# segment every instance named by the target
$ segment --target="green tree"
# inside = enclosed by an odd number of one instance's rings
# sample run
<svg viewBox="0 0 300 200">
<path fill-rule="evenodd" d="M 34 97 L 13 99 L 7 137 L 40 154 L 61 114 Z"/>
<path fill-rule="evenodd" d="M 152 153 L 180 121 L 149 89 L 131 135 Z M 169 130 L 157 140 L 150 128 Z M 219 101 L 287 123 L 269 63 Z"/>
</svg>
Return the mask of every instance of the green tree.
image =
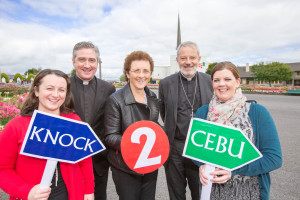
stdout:
<svg viewBox="0 0 300 200">
<path fill-rule="evenodd" d="M 278 81 L 287 81 L 292 79 L 293 71 L 286 65 L 282 63 L 277 62 L 273 62 L 268 64 L 263 64 L 265 63 L 261 62 L 251 67 L 251 72 L 252 70 L 255 79 L 260 81 L 264 81 L 268 82 L 271 87 L 271 82 Z"/>
<path fill-rule="evenodd" d="M 274 62 L 270 64 L 272 66 L 275 73 L 278 74 L 278 81 L 286 81 L 284 82 L 291 80 L 292 80 L 293 72 L 290 68 L 290 67 L 284 64 L 285 63 Z"/>
<path fill-rule="evenodd" d="M 2 79 L 4 76 L 6 83 L 9 83 L 9 79 L 6 73 L 1 73 L 1 81 L 0 82 L 2 82 Z"/>
<path fill-rule="evenodd" d="M 40 67 L 38 69 L 34 68 L 29 69 L 23 74 L 25 75 L 30 74 L 30 73 L 35 75 L 43 69 Z"/>
<path fill-rule="evenodd" d="M 125 82 L 125 78 L 124 74 L 122 74 L 119 79 L 121 82 Z"/>
<path fill-rule="evenodd" d="M 218 62 L 213 62 L 215 63 L 210 63 L 208 66 L 207 71 L 206 69 L 206 74 L 212 75 L 211 74 L 212 70 L 217 63 Z"/>
<path fill-rule="evenodd" d="M 76 73 L 76 71 L 74 67 L 70 73 L 70 77 L 74 76 Z"/>
</svg>

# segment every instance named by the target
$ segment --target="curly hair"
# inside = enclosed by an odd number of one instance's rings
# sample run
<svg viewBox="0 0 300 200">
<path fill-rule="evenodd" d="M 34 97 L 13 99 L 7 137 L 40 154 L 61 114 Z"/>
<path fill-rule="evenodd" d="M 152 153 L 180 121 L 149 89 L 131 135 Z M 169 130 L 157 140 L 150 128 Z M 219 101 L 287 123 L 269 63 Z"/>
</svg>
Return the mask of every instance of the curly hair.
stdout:
<svg viewBox="0 0 300 200">
<path fill-rule="evenodd" d="M 152 74 L 154 67 L 154 63 L 152 57 L 147 53 L 143 51 L 135 51 L 131 53 L 125 58 L 123 73 L 126 81 L 128 81 L 127 72 L 128 74 L 131 68 L 131 65 L 133 61 L 140 60 L 149 61 L 150 65 L 150 70 Z"/>
</svg>

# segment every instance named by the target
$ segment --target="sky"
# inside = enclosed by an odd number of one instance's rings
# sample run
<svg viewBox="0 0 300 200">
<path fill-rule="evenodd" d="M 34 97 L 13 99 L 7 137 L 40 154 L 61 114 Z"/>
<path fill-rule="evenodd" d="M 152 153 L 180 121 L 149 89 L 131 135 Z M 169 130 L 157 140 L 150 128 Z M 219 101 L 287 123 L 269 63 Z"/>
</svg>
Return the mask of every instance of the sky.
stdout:
<svg viewBox="0 0 300 200">
<path fill-rule="evenodd" d="M 251 65 L 261 62 L 269 62 L 276 61 L 286 63 L 300 62 L 300 0 L 179 0 L 51 0 L 0 0 L 0 71 L 8 74 L 23 73 L 31 68 L 46 68 L 59 69 L 69 74 L 73 68 L 72 61 L 72 51 L 75 44 L 81 41 L 91 41 L 99 47 L 102 64 L 102 78 L 106 80 L 118 80 L 122 73 L 124 58 L 133 51 L 140 50 L 148 52 L 153 58 L 155 66 L 170 66 L 170 55 L 176 55 L 178 12 L 180 16 L 181 41 L 193 41 L 198 44 L 201 56 L 205 56 L 208 62 L 230 61 L 239 66 L 245 66 L 247 62 Z"/>
</svg>

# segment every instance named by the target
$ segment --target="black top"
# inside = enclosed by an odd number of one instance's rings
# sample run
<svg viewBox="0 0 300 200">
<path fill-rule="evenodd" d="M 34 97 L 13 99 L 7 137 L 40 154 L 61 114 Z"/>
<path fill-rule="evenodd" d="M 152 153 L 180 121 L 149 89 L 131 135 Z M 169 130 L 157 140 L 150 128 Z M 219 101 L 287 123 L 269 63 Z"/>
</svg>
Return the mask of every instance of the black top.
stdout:
<svg viewBox="0 0 300 200">
<path fill-rule="evenodd" d="M 57 164 L 57 171 L 56 169 L 52 179 L 52 185 L 50 186 L 51 190 L 51 192 L 49 198 L 49 199 L 64 200 L 68 200 L 68 192 L 65 184 L 61 174 L 61 171 L 59 161 Z"/>
<path fill-rule="evenodd" d="M 201 100 L 198 83 L 196 86 L 196 77 L 198 76 L 194 76 L 190 81 L 186 78 L 180 73 L 179 73 L 178 96 L 177 118 L 175 137 L 176 140 L 185 141 L 187 134 L 192 113 L 192 111 L 191 104 L 193 107 L 193 115 L 195 116 L 197 110 L 201 105 Z M 196 91 L 196 95 L 195 92 L 195 87 L 197 86 Z M 181 77 L 182 83 L 181 85 L 180 77 Z M 195 96 L 195 101 L 194 98 L 194 94 Z M 189 102 L 187 99 L 188 96 Z M 194 105 L 193 103 L 194 100 Z"/>
<path fill-rule="evenodd" d="M 150 110 L 148 106 L 148 105 L 141 103 L 137 102 L 136 104 L 137 108 L 139 111 L 140 112 L 136 112 L 136 116 L 137 115 L 135 119 L 138 121 L 145 120 L 149 120 L 150 118 Z"/>
<path fill-rule="evenodd" d="M 86 118 L 81 120 L 88 122 L 89 122 L 93 107 L 91 106 L 95 103 L 94 102 L 96 91 L 96 79 L 95 77 L 91 80 L 88 82 L 84 82 L 79 78 L 75 75 L 75 79 L 77 88 L 79 90 L 78 92 L 83 95 L 80 95 L 80 101 L 81 105 L 80 105 L 83 111 L 85 117 Z"/>
<path fill-rule="evenodd" d="M 139 121 L 144 120 L 148 120 L 157 123 L 159 115 L 159 101 L 156 97 L 155 93 L 149 90 L 150 89 L 146 86 L 144 90 L 146 94 L 147 100 L 147 104 L 137 103 L 131 91 L 129 82 L 124 87 L 113 94 L 108 99 L 106 104 L 105 115 L 104 120 L 105 118 L 104 126 L 105 124 L 105 141 L 108 152 L 107 158 L 110 164 L 117 169 L 130 174 L 141 175 L 135 172 L 129 168 L 123 159 L 121 152 L 121 143 L 122 137 L 127 128 L 132 124 Z"/>
</svg>

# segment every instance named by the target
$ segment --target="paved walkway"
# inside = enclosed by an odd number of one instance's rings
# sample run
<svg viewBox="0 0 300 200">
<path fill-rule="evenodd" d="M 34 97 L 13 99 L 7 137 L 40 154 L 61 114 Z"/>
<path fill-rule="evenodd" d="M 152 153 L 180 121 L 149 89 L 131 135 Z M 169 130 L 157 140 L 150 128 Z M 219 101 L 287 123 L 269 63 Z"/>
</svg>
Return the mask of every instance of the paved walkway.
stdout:
<svg viewBox="0 0 300 200">
<path fill-rule="evenodd" d="M 283 167 L 271 173 L 272 183 L 270 197 L 271 200 L 280 200 L 284 199 L 293 200 L 300 200 L 300 155 L 299 157 L 300 147 L 299 143 L 300 139 L 300 96 L 271 95 L 246 94 L 247 98 L 256 100 L 260 104 L 264 105 L 270 112 L 274 120 L 278 130 L 283 154 Z M 167 200 L 168 198 L 167 186 L 163 169 L 160 169 L 157 184 L 156 200 Z M 118 198 L 110 175 L 108 186 L 108 200 L 117 200 Z M 8 199 L 8 196 L 0 190 L 0 200 Z M 187 193 L 188 199 L 190 199 L 190 195 Z"/>
</svg>

